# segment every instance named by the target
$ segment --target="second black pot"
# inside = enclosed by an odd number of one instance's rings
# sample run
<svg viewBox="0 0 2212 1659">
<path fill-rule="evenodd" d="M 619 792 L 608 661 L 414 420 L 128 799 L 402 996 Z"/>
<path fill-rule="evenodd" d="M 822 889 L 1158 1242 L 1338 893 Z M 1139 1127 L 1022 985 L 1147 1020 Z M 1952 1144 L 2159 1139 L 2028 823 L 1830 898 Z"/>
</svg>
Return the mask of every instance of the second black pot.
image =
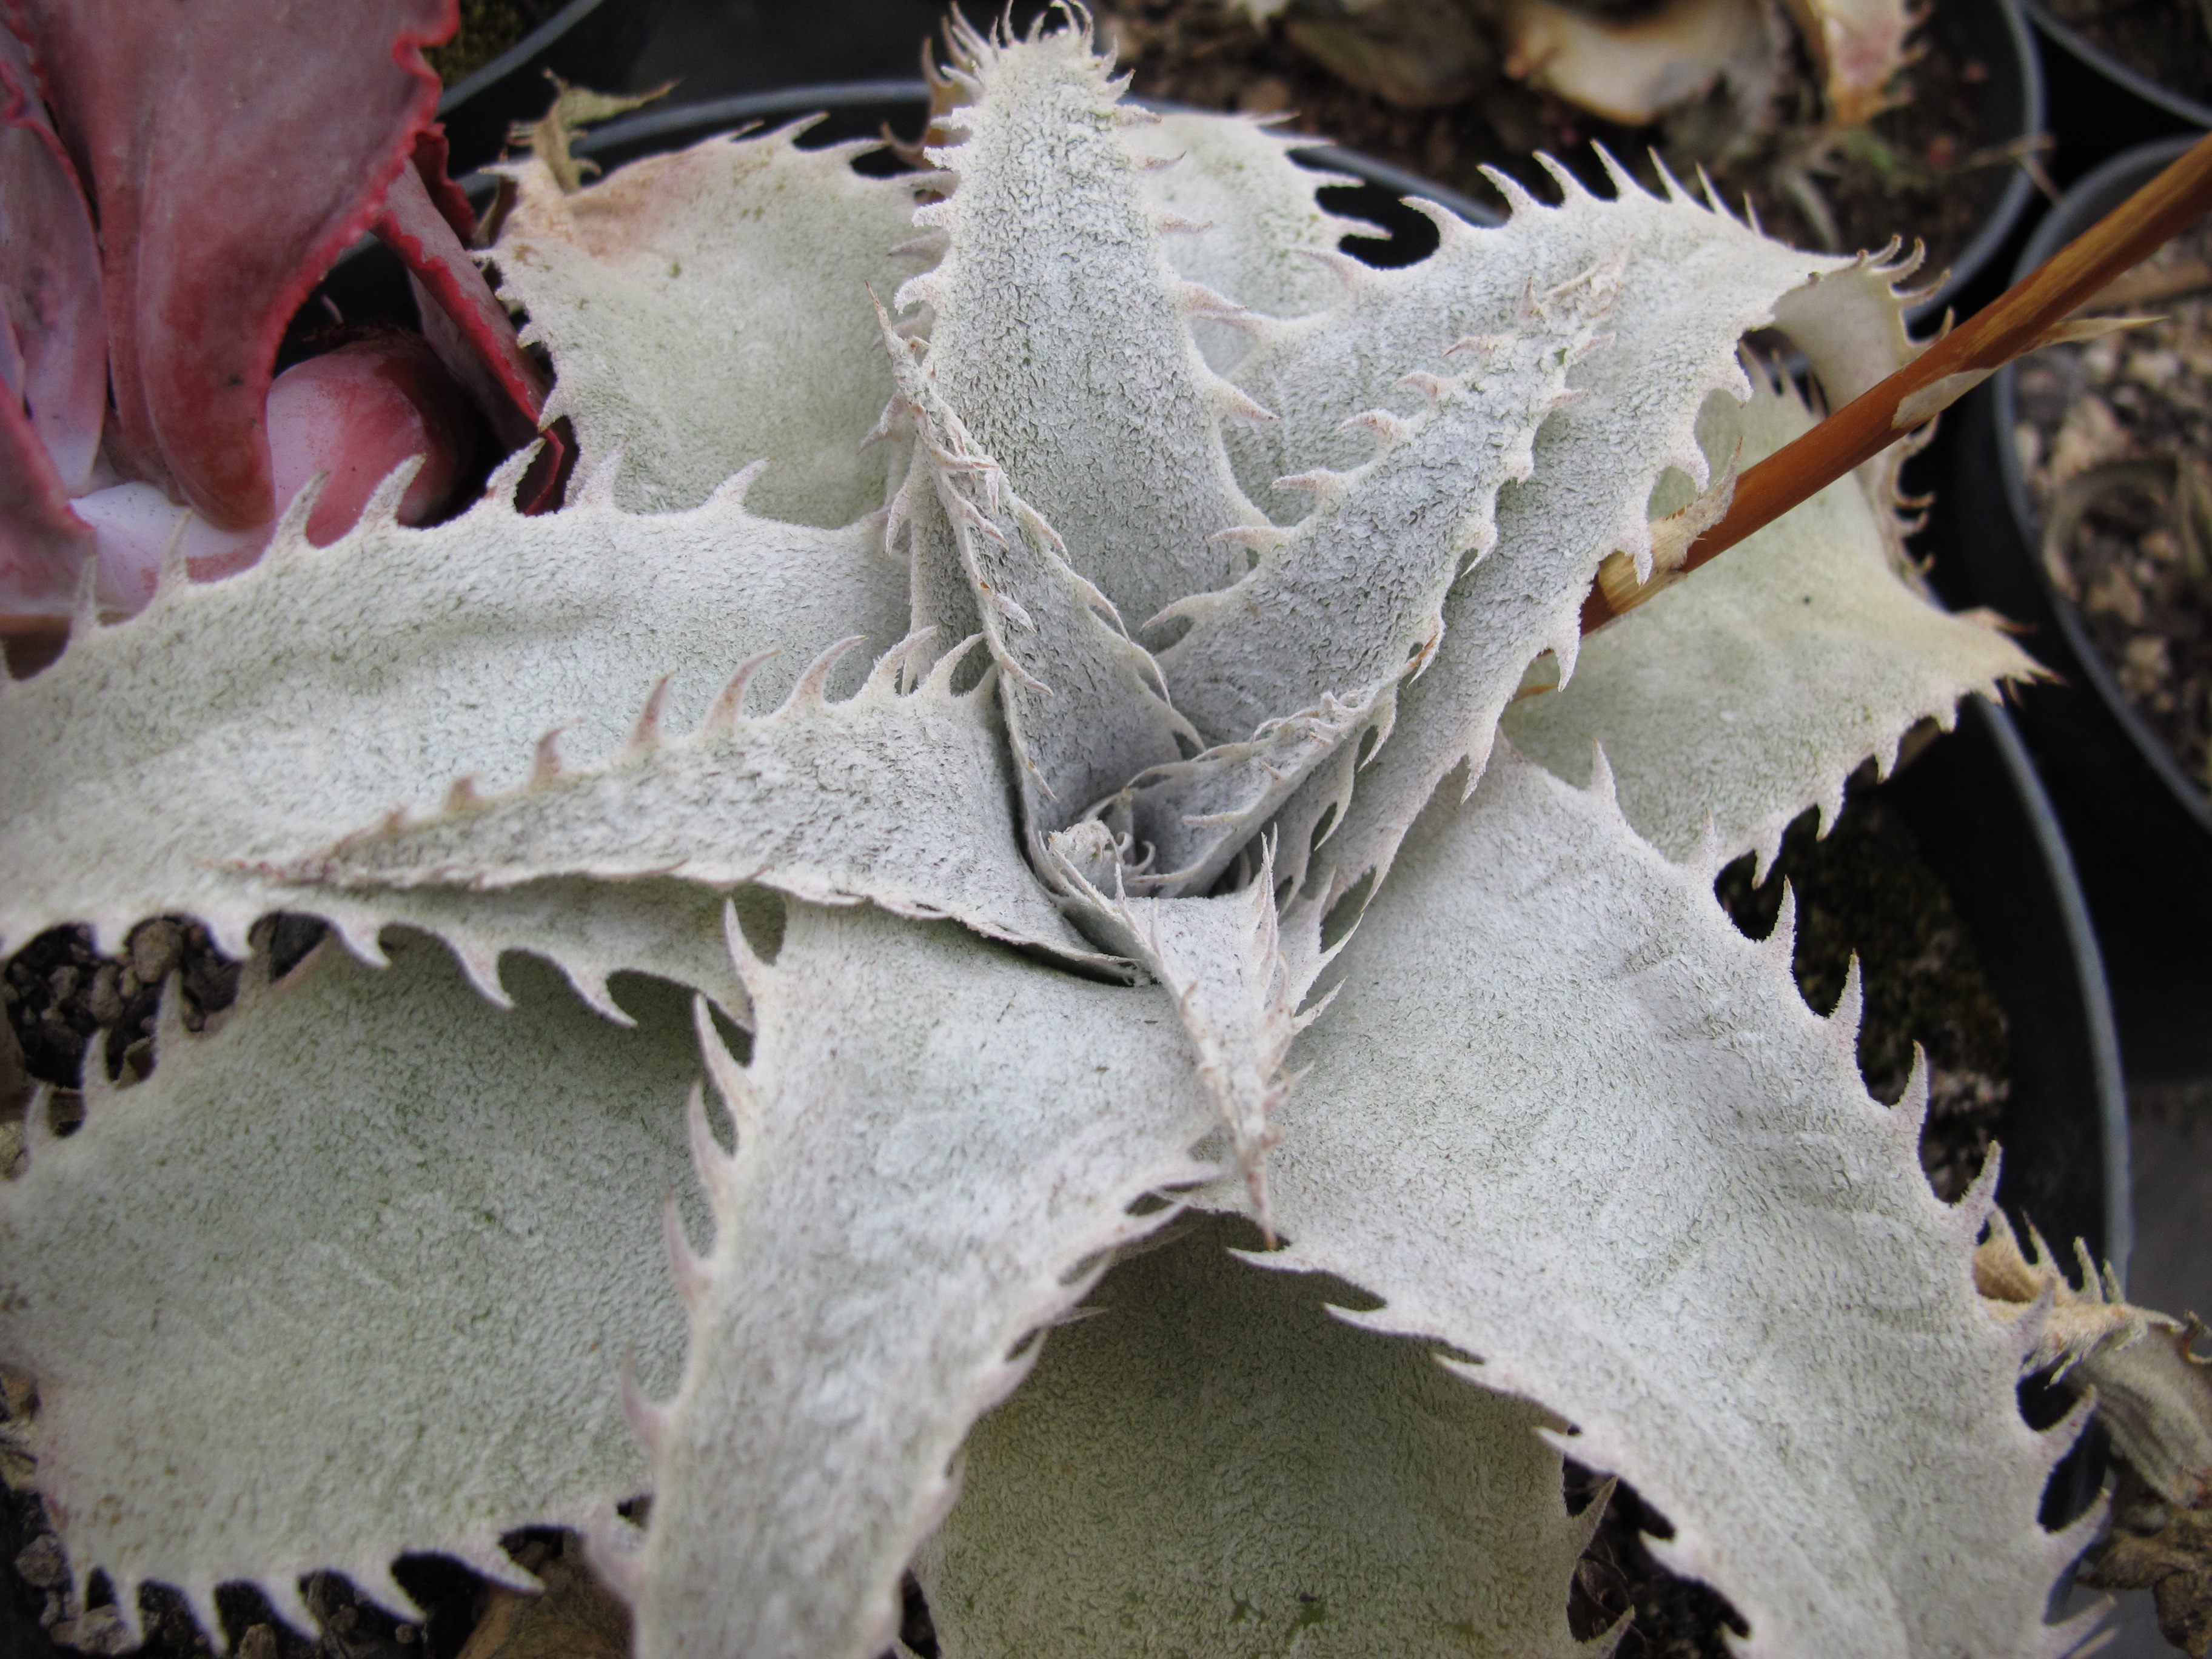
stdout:
<svg viewBox="0 0 2212 1659">
<path fill-rule="evenodd" d="M 2051 683 L 2024 688 L 2017 696 L 2021 720 L 2035 747 L 2134 863 L 2205 926 L 2212 926 L 2212 800 L 2131 705 L 2073 604 L 2056 590 L 2040 559 L 2041 516 L 2030 497 L 2013 437 L 2018 418 L 2017 376 L 2007 368 L 1962 404 L 1948 500 L 1940 507 L 1939 568 L 1955 597 L 1990 607 L 2025 626 L 2024 642 L 2054 677 Z M 2086 177 L 2042 222 L 2021 254 L 2016 276 L 2025 276 L 2119 204 L 2194 142 L 2185 137 L 2129 151 Z"/>
</svg>

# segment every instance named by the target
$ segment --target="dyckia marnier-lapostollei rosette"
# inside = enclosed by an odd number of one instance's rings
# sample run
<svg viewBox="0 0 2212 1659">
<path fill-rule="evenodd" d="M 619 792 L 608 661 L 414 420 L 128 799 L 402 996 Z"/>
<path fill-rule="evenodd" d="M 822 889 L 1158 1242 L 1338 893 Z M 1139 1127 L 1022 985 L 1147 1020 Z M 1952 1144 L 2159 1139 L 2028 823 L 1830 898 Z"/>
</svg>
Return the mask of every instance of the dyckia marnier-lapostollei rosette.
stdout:
<svg viewBox="0 0 2212 1659">
<path fill-rule="evenodd" d="M 957 35 L 956 137 L 930 175 L 873 179 L 787 134 L 713 141 L 567 195 L 532 161 L 490 259 L 553 364 L 586 481 L 559 513 L 518 516 L 511 465 L 470 513 L 422 530 L 392 521 L 400 476 L 340 542 L 312 548 L 294 518 L 253 569 L 161 593 L 0 696 L 6 934 L 188 911 L 234 949 L 275 909 L 325 916 L 341 937 L 198 1038 L 165 1029 L 149 1079 L 91 1089 L 86 1122 L 0 1189 L 0 1355 L 37 1377 L 39 1477 L 76 1571 L 178 1584 L 206 1614 L 219 1582 L 251 1578 L 298 1618 L 297 1574 L 331 1567 L 398 1606 L 394 1554 L 441 1550 L 515 1582 L 498 1536 L 533 1522 L 586 1528 L 648 1656 L 863 1659 L 888 1644 L 901 1571 L 916 1567 L 946 1653 L 1569 1653 L 1567 1582 L 1591 1519 L 1565 1514 L 1558 1448 L 1631 1480 L 1674 1522 L 1663 1559 L 1725 1590 L 1763 1655 L 2057 1654 L 2046 1593 L 2082 1537 L 2042 1531 L 2037 1501 L 2069 1432 L 2031 1432 L 2013 1400 L 2027 1336 L 1978 1304 L 1969 1264 L 1991 1188 L 1944 1206 L 1915 1158 L 1923 1085 L 1884 1109 L 1855 1069 L 1856 989 L 1824 1018 L 1794 988 L 1788 920 L 1762 945 L 1729 927 L 1711 881 L 1922 720 L 2027 666 L 2001 635 L 1931 609 L 1896 574 L 1888 477 L 1851 477 L 1584 643 L 1577 615 L 1600 560 L 1708 517 L 1729 475 L 1813 419 L 1737 355 L 1744 331 L 1777 320 L 1841 400 L 1903 360 L 1893 266 L 1795 252 L 1674 191 L 1532 202 L 1397 271 L 1353 264 L 1277 137 L 1243 121 L 1128 108 L 1084 27 L 1012 43 Z M 1233 1256 L 1224 1221 L 1165 1231 L 1178 1210 L 1250 1213 L 1283 1248 Z M 728 1124 L 682 1101 L 702 1055 Z M 1032 1342 L 1094 1293 L 1103 1312 Z"/>
</svg>

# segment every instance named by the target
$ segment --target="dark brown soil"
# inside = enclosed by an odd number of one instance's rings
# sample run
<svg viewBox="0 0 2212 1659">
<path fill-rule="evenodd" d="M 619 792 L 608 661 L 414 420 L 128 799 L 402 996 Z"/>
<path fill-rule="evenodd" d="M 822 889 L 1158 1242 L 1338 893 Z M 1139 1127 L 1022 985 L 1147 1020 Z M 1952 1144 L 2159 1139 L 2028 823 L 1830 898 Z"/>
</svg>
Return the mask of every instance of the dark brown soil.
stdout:
<svg viewBox="0 0 2212 1659">
<path fill-rule="evenodd" d="M 459 26 L 453 40 L 444 46 L 426 49 L 425 57 L 445 86 L 451 87 L 498 56 L 558 11 L 567 0 L 462 0 Z"/>
<path fill-rule="evenodd" d="M 1959 1198 L 1978 1170 L 2008 1091 L 2009 1046 L 2004 1016 L 1990 991 L 1948 894 L 1920 855 L 1905 820 L 1862 778 L 1831 834 L 1816 841 L 1810 811 L 1791 826 L 1768 881 L 1753 888 L 1748 857 L 1723 870 L 1716 890 L 1741 930 L 1764 938 L 1775 924 L 1785 879 L 1797 896 L 1795 969 L 1808 1005 L 1823 1014 L 1835 1007 L 1854 952 L 1859 962 L 1864 1001 L 1858 1055 L 1872 1095 L 1889 1103 L 1903 1094 L 1917 1042 L 1925 1050 L 1929 1073 L 1929 1105 L 1921 1146 L 1922 1163 L 1936 1193 L 1948 1201 Z"/>
<path fill-rule="evenodd" d="M 1277 27 L 1261 31 L 1222 0 L 1107 0 L 1100 8 L 1103 26 L 1118 40 L 1138 94 L 1208 108 L 1293 112 L 1286 128 L 1393 161 L 1496 207 L 1504 203 L 1480 171 L 1494 165 L 1549 199 L 1557 192 L 1530 153 L 1541 149 L 1559 158 L 1593 186 L 1610 191 L 1590 144 L 1599 143 L 1650 185 L 1657 181 L 1648 152 L 1656 145 L 1680 177 L 1692 182 L 1702 162 L 1732 205 L 1748 194 L 1768 232 L 1802 246 L 1832 245 L 1782 183 L 1785 161 L 1812 146 L 1819 100 L 1802 58 L 1790 67 L 1777 106 L 1795 112 L 1791 121 L 1740 154 L 1725 155 L 1711 133 L 1724 111 L 1699 106 L 1658 127 L 1629 128 L 1601 120 L 1499 76 L 1460 102 L 1438 109 L 1406 108 L 1339 80 L 1295 49 Z M 1972 57 L 1952 9 L 1939 5 L 1919 36 L 1924 55 L 1904 76 L 1912 99 L 1832 146 L 1812 178 L 1834 222 L 1832 245 L 1842 251 L 1882 247 L 1893 234 L 1927 243 L 1930 272 L 1941 270 L 1969 242 L 1990 205 L 1996 179 L 2012 157 L 1992 153 L 2007 136 L 1984 131 L 1978 111 L 1979 87 L 1996 67 Z"/>
<path fill-rule="evenodd" d="M 2076 608 L 2122 691 L 2200 787 L 2212 787 L 2212 233 L 2200 230 L 2166 246 L 2124 281 L 2144 284 L 2163 272 L 2179 283 L 2201 276 L 2194 291 L 2125 307 L 2165 313 L 2160 320 L 2080 345 L 2056 347 L 2022 362 L 2016 373 L 2019 422 L 2014 435 L 2030 494 L 2045 526 L 2043 558 L 2052 583 Z"/>
<path fill-rule="evenodd" d="M 2201 103 L 2212 103 L 2212 11 L 2197 0 L 2042 0 L 2049 13 L 2123 64 L 2161 87 Z"/>
</svg>

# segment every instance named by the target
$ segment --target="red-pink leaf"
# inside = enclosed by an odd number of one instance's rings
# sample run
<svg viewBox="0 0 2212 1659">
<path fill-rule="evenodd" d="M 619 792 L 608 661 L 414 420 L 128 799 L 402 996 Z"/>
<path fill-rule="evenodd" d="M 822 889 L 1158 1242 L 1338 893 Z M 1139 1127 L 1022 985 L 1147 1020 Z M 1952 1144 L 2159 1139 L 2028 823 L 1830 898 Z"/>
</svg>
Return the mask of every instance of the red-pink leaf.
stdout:
<svg viewBox="0 0 2212 1659">
<path fill-rule="evenodd" d="M 0 397 L 0 636 L 23 631 L 40 621 L 69 615 L 81 569 L 92 555 L 92 532 L 70 509 L 58 472 L 24 410 L 12 397 Z"/>
<path fill-rule="evenodd" d="M 150 5 L 144 0 L 11 0 L 64 142 L 90 185 L 101 234 L 112 379 L 122 459 L 145 477 L 167 481 L 216 526 L 240 527 L 266 520 L 274 505 L 263 414 L 276 347 L 287 321 L 335 258 L 366 229 L 434 111 L 439 86 L 418 48 L 448 37 L 458 21 L 457 0 L 347 0 L 346 4 L 301 5 L 292 0 L 193 0 L 190 5 Z"/>
<path fill-rule="evenodd" d="M 69 159 L 46 115 L 26 49 L 11 32 L 0 24 L 0 382 L 23 406 L 66 494 L 88 487 L 106 401 L 106 356 L 99 249 L 91 216 Z"/>
<path fill-rule="evenodd" d="M 510 448 L 527 441 L 535 433 L 549 386 L 541 370 L 523 349 L 508 317 L 416 168 L 408 167 L 394 179 L 375 224 L 376 234 L 409 265 L 425 334 L 441 362 L 469 391 Z"/>
</svg>

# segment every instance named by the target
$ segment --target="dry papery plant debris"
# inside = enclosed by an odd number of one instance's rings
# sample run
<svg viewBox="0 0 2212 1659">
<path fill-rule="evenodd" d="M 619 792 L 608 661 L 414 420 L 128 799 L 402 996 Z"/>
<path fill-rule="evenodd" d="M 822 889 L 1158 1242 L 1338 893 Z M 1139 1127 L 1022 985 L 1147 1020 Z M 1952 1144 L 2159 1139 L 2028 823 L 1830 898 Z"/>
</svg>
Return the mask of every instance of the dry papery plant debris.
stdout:
<svg viewBox="0 0 2212 1659">
<path fill-rule="evenodd" d="M 365 1603 L 407 1614 L 401 1556 L 439 1555 L 515 1592 L 578 1580 L 570 1555 L 503 1550 L 520 1528 L 574 1534 L 645 1659 L 869 1659 L 901 1638 L 908 1571 L 939 1653 L 1599 1653 L 1619 1635 L 1570 1623 L 1570 1589 L 1612 1487 L 1565 1497 L 1563 1458 L 1633 1485 L 1660 1564 L 1723 1595 L 1756 1653 L 2060 1655 L 2094 1621 L 2045 1622 L 2051 1590 L 2103 1522 L 2039 1523 L 2045 1481 L 2094 1408 L 2162 1503 L 2197 1506 L 2212 1455 L 2212 1387 L 2178 1327 L 2012 1243 L 1989 1165 L 1951 1202 L 1921 1172 L 1925 1066 L 1885 1106 L 1857 1069 L 1858 980 L 1816 1012 L 1791 976 L 1794 904 L 1755 942 L 1729 923 L 1713 881 L 1957 702 L 2033 671 L 2002 629 L 1930 605 L 1902 556 L 1893 439 L 1929 418 L 2078 271 L 1923 351 L 1901 325 L 1903 263 L 1795 252 L 1674 185 L 1534 201 L 1397 270 L 1361 266 L 1267 127 L 1130 107 L 1079 10 L 1017 40 L 955 27 L 930 171 L 876 178 L 791 130 L 714 139 L 568 189 L 541 155 L 513 162 L 488 246 L 446 185 L 419 48 L 453 21 L 434 0 L 363 5 L 339 35 L 271 2 L 149 21 L 124 0 L 18 1 L 2 60 L 39 252 L 78 309 L 20 307 L 5 603 L 25 672 L 0 683 L 0 933 L 11 946 L 73 923 L 106 956 L 165 916 L 242 964 L 227 1010 L 167 994 L 146 1055 L 91 1055 L 72 1131 L 34 1091 L 0 1199 L 0 1358 L 16 1374 L 9 1443 L 51 1520 L 56 1628 L 87 1637 L 92 1573 L 112 1585 L 111 1645 L 167 1585 L 208 1632 L 246 1586 L 282 1626 L 377 1634 Z M 372 228 L 416 273 L 424 331 L 345 342 L 273 375 L 276 340 L 325 260 Z M 257 114 L 276 185 L 299 120 L 360 167 L 275 188 L 250 221 L 187 163 L 213 104 Z M 2049 1431 L 2022 1420 L 2020 1376 L 2063 1365 L 2083 1403 Z M 1771 325 L 1802 350 L 1830 418 L 1740 343 Z M 2204 191 L 2200 161 L 2119 236 L 2147 234 Z M 312 93 L 252 104 L 274 40 Z"/>
<path fill-rule="evenodd" d="M 1480 170 L 1492 165 L 1540 189 L 1545 182 L 1533 153 L 1559 154 L 1589 180 L 1600 176 L 1589 143 L 1605 145 L 1640 171 L 1649 146 L 1682 177 L 1702 168 L 1786 239 L 1837 251 L 1874 245 L 1908 224 L 1943 265 L 1970 245 L 2011 168 L 2036 161 L 2046 137 L 1996 128 L 2003 100 L 1989 98 L 1990 77 L 2008 76 L 1972 0 L 1914 9 L 1894 0 L 1807 0 L 1787 8 L 1745 0 L 1112 0 L 1101 16 L 1143 95 L 1190 106 L 1284 114 L 1299 131 L 1385 158 L 1480 198 L 1495 200 Z"/>
</svg>

